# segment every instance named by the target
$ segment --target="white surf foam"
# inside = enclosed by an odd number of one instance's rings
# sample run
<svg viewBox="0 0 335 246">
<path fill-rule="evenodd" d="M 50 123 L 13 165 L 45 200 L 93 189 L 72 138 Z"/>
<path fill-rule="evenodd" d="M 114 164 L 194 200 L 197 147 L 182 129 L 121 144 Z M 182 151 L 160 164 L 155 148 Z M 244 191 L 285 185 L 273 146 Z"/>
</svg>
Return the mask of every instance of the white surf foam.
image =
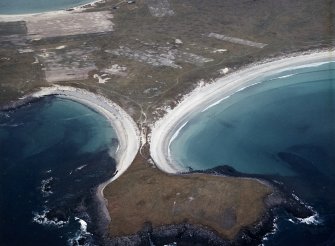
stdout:
<svg viewBox="0 0 335 246">
<path fill-rule="evenodd" d="M 44 209 L 42 212 L 38 213 L 39 212 L 34 212 L 33 222 L 43 225 L 49 225 L 54 226 L 61 227 L 69 223 L 69 219 L 67 219 L 67 221 L 49 220 L 46 216 L 49 211 L 48 209 Z"/>
<path fill-rule="evenodd" d="M 171 152 L 170 147 L 171 143 L 177 138 L 180 133 L 181 130 L 187 125 L 188 121 L 186 122 L 174 133 L 169 142 L 168 147 L 168 156 L 171 156 Z"/>
<path fill-rule="evenodd" d="M 46 197 L 54 193 L 51 190 L 50 183 L 52 182 L 53 178 L 54 177 L 51 177 L 47 179 L 41 181 L 41 192 L 44 198 L 45 197 Z"/>
<path fill-rule="evenodd" d="M 262 243 L 258 246 L 264 246 L 265 241 L 268 241 L 270 236 L 274 235 L 275 234 L 279 231 L 278 222 L 279 217 L 277 216 L 276 216 L 273 221 L 273 228 L 270 232 L 266 233 L 264 237 L 262 239 Z"/>
<path fill-rule="evenodd" d="M 87 233 L 87 224 L 84 220 L 77 217 L 75 217 L 75 220 L 79 222 L 80 223 L 80 227 L 81 231 Z"/>
<path fill-rule="evenodd" d="M 291 77 L 298 74 L 299 73 L 293 73 L 291 74 L 285 75 L 278 77 L 278 79 Z"/>
<path fill-rule="evenodd" d="M 318 213 L 315 213 L 315 214 L 309 217 L 305 218 L 301 219 L 303 218 L 297 218 L 297 220 L 301 223 L 309 225 L 317 225 L 322 224 L 322 220 L 320 218 Z"/>
<path fill-rule="evenodd" d="M 224 100 L 230 97 L 231 96 L 227 96 L 219 100 L 208 106 L 200 112 L 203 112 L 209 109 L 210 108 L 211 108 L 217 105 L 223 101 Z"/>
<path fill-rule="evenodd" d="M 305 224 L 310 225 L 318 225 L 323 223 L 323 222 L 318 213 L 313 207 L 303 202 L 298 196 L 293 193 L 292 194 L 292 195 L 296 201 L 303 205 L 311 211 L 313 212 L 313 215 L 309 217 L 305 218 L 295 218 L 296 220 L 296 222 Z"/>
<path fill-rule="evenodd" d="M 91 244 L 89 241 L 89 240 L 83 244 L 79 244 L 79 242 L 81 239 L 85 239 L 89 238 L 90 235 L 93 235 L 87 231 L 87 222 L 80 218 L 76 217 L 74 218 L 80 225 L 80 229 L 79 231 L 75 233 L 74 237 L 68 239 L 68 244 L 71 245 L 77 245 L 90 246 Z"/>
<path fill-rule="evenodd" d="M 319 62 L 308 64 L 301 65 L 299 66 L 295 66 L 291 68 L 286 69 L 288 70 L 292 70 L 305 68 L 318 67 L 326 64 L 333 63 L 335 62 L 335 61 L 328 61 L 324 62 Z"/>
<path fill-rule="evenodd" d="M 75 171 L 78 171 L 82 169 L 88 165 L 86 164 L 84 165 L 83 165 L 75 169 Z"/>
<path fill-rule="evenodd" d="M 184 123 L 174 134 L 171 138 L 169 144 L 170 145 L 178 136 L 181 130 L 187 125 L 188 121 Z"/>
</svg>

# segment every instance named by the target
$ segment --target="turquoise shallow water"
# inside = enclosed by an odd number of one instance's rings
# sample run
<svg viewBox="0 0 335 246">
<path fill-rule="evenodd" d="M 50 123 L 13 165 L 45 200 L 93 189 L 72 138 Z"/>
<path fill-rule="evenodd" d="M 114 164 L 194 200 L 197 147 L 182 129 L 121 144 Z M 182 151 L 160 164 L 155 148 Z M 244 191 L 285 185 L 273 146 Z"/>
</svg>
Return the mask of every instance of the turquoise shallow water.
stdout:
<svg viewBox="0 0 335 246">
<path fill-rule="evenodd" d="M 100 240 L 99 224 L 102 220 L 99 214 L 99 207 L 96 198 L 96 187 L 112 177 L 115 170 L 115 161 L 113 157 L 118 145 L 116 134 L 107 119 L 93 110 L 79 103 L 66 99 L 50 96 L 11 111 L 0 111 L 0 246 L 25 245 L 29 246 L 44 245 L 102 245 L 95 242 Z M 87 230 L 82 226 L 87 222 Z"/>
<path fill-rule="evenodd" d="M 294 170 L 284 161 L 277 157 L 278 152 L 293 149 L 299 154 L 317 161 L 319 156 L 311 157 L 311 148 L 320 148 L 324 153 L 322 169 L 331 165 L 335 157 L 333 153 L 335 132 L 334 126 L 335 122 L 334 115 L 335 106 L 334 63 L 315 67 L 283 72 L 264 79 L 265 82 L 248 88 L 235 94 L 227 100 L 201 113 L 196 114 L 183 128 L 177 138 L 172 143 L 170 147 L 173 158 L 176 162 L 183 166 L 195 169 L 206 169 L 221 165 L 229 165 L 243 173 L 295 175 Z"/>
<path fill-rule="evenodd" d="M 51 0 L 53 1 L 41 0 L 0 0 L 0 14 L 20 14 L 35 13 L 51 11 L 59 10 L 63 10 L 74 7 L 84 4 L 92 2 L 92 0 Z"/>
<path fill-rule="evenodd" d="M 242 173 L 252 175 L 261 175 L 265 178 L 282 182 L 288 192 L 294 193 L 318 212 L 320 225 L 308 225 L 300 223 L 284 210 L 278 214 L 278 231 L 264 241 L 264 245 L 335 245 L 335 177 L 335 62 L 307 67 L 292 69 L 280 72 L 254 82 L 259 84 L 245 89 L 233 95 L 229 98 L 203 112 L 194 113 L 192 118 L 181 130 L 178 136 L 172 142 L 170 146 L 172 159 L 182 166 L 197 170 L 204 170 L 227 164 Z"/>
</svg>

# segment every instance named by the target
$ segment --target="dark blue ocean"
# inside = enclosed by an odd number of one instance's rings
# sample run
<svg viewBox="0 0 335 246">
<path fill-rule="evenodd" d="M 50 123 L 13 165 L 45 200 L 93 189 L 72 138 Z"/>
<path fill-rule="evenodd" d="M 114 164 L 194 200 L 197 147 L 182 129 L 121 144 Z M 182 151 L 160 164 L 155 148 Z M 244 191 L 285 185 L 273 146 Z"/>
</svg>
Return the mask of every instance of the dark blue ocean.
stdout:
<svg viewBox="0 0 335 246">
<path fill-rule="evenodd" d="M 115 160 L 110 156 L 114 156 L 118 143 L 115 132 L 108 121 L 100 114 L 85 106 L 70 100 L 52 96 L 43 98 L 12 111 L 0 111 L 0 246 L 26 245 L 90 245 L 99 244 L 101 229 L 99 222 L 103 221 L 96 196 L 96 186 L 112 177 L 115 170 Z"/>
<path fill-rule="evenodd" d="M 173 160 L 186 168 L 197 170 L 204 170 L 223 165 L 227 165 L 242 173 L 252 175 L 262 175 L 266 179 L 274 180 L 309 206 L 316 212 L 315 216 L 308 220 L 300 221 L 284 211 L 278 212 L 276 220 L 276 229 L 274 233 L 264 238 L 263 245 L 335 245 L 335 62 L 321 64 L 311 64 L 305 67 L 298 67 L 278 72 L 254 82 L 259 84 L 247 88 L 203 112 L 194 114 L 193 118 L 180 130 L 178 137 L 171 142 L 170 149 Z"/>
<path fill-rule="evenodd" d="M 49 11 L 62 10 L 74 7 L 88 3 L 93 2 L 93 0 L 52 0 L 46 1 L 48 0 L 14 0 L 16 1 L 10 0 L 0 0 L 0 14 L 19 14 L 36 13 Z"/>
</svg>

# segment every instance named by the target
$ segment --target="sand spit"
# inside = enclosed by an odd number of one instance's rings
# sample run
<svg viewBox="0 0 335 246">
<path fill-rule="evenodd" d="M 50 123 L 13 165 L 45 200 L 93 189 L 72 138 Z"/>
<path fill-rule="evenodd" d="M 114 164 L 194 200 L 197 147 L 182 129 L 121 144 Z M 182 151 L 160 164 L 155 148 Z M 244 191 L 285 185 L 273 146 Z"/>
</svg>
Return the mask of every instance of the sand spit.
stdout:
<svg viewBox="0 0 335 246">
<path fill-rule="evenodd" d="M 139 149 L 140 143 L 140 134 L 136 124 L 130 116 L 119 106 L 103 96 L 92 93 L 85 90 L 66 86 L 57 86 L 43 88 L 38 92 L 31 95 L 33 97 L 41 97 L 51 95 L 57 95 L 61 97 L 70 99 L 81 103 L 91 108 L 104 115 L 108 119 L 115 130 L 119 141 L 119 147 L 116 158 L 117 166 L 117 172 L 115 176 L 105 184 L 102 186 L 104 186 L 116 179 L 123 173 L 126 171 L 133 161 Z"/>
<path fill-rule="evenodd" d="M 273 61 L 257 64 L 253 64 L 241 70 L 237 71 L 217 80 L 216 82 L 196 89 L 184 97 L 184 99 L 171 111 L 155 123 L 152 129 L 150 143 L 151 141 L 150 154 L 158 168 L 167 173 L 175 173 L 189 171 L 175 162 L 169 153 L 170 138 L 175 137 L 175 133 L 189 121 L 193 114 L 209 108 L 224 98 L 228 98 L 233 94 L 255 84 L 255 80 L 268 76 L 275 72 L 279 72 L 292 69 L 296 67 L 308 66 L 310 63 L 320 64 L 331 61 L 335 61 L 335 51 L 322 51 L 304 55 L 299 55 L 292 57 L 279 58 Z"/>
</svg>

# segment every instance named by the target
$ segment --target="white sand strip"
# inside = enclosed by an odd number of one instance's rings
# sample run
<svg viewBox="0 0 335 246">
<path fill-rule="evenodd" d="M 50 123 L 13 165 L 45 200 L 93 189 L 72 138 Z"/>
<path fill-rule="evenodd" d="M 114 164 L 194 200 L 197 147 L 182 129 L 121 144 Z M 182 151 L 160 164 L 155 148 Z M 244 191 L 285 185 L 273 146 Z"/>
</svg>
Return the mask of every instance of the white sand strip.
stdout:
<svg viewBox="0 0 335 246">
<path fill-rule="evenodd" d="M 248 40 L 232 37 L 220 34 L 215 33 L 211 33 L 207 36 L 210 37 L 215 38 L 221 40 L 232 43 L 249 46 L 260 48 L 263 48 L 268 45 L 267 44 L 255 42 Z"/>
<path fill-rule="evenodd" d="M 259 64 L 254 64 L 246 68 L 228 75 L 219 79 L 214 83 L 197 89 L 186 95 L 182 101 L 171 111 L 162 118 L 156 122 L 152 129 L 151 136 L 150 154 L 158 168 L 168 173 L 174 173 L 183 171 L 187 171 L 187 169 L 175 163 L 169 153 L 169 147 L 172 137 L 176 138 L 176 132 L 188 122 L 194 113 L 201 112 L 223 98 L 227 98 L 243 88 L 247 88 L 253 84 L 257 84 L 257 80 L 272 74 L 283 71 L 306 66 L 313 64 L 335 61 L 335 51 L 324 51 L 305 55 L 299 55 L 294 57 L 282 58 L 272 61 Z"/>
<path fill-rule="evenodd" d="M 58 95 L 81 103 L 91 108 L 104 115 L 110 122 L 116 132 L 119 143 L 119 147 L 116 158 L 117 166 L 117 174 L 112 179 L 107 182 L 104 186 L 116 179 L 127 170 L 133 161 L 140 147 L 140 133 L 136 124 L 130 116 L 119 106 L 103 96 L 92 93 L 85 90 L 64 86 L 43 87 L 39 92 L 34 93 L 32 97 L 41 97 L 49 95 Z"/>
</svg>

